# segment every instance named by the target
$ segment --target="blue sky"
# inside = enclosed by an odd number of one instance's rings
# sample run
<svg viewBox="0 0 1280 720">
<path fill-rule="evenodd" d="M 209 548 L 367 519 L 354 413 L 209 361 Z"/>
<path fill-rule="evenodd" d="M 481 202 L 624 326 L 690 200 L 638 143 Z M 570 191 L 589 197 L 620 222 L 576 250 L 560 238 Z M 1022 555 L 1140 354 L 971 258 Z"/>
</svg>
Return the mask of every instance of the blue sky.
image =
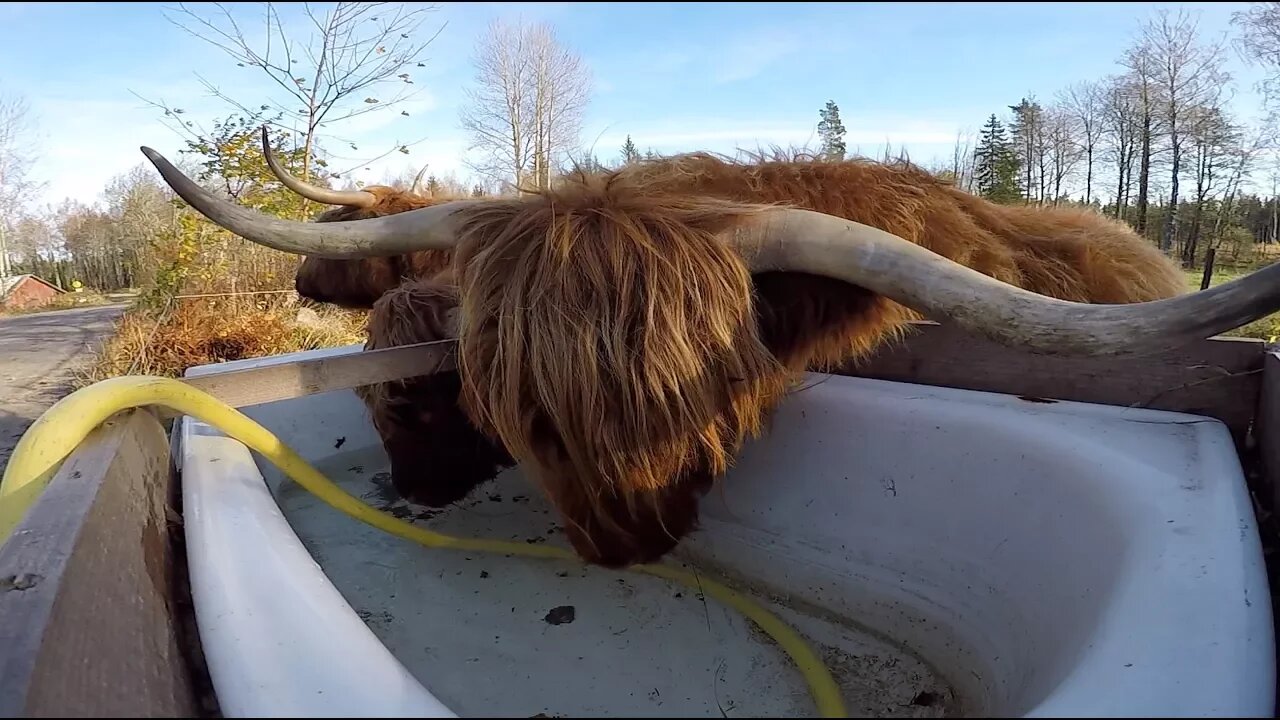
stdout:
<svg viewBox="0 0 1280 720">
<path fill-rule="evenodd" d="M 397 153 L 351 175 L 371 183 L 427 163 L 433 172 L 466 175 L 467 140 L 459 126 L 458 111 L 472 78 L 471 48 L 493 16 L 550 21 L 564 44 L 578 52 L 591 70 L 595 87 L 581 139 L 604 161 L 614 160 L 627 133 L 643 149 L 667 152 L 816 144 L 817 111 L 831 98 L 840 106 L 850 149 L 876 154 L 886 142 L 906 147 L 915 161 L 948 155 L 958 131 L 975 131 L 991 112 L 1001 113 L 1029 92 L 1045 100 L 1070 83 L 1116 73 L 1118 57 L 1156 7 L 1185 7 L 1194 13 L 1206 38 L 1230 31 L 1230 15 L 1245 3 L 668 3 L 446 3 L 428 17 L 421 32 L 433 32 L 447 22 L 414 78 L 422 93 L 399 112 L 373 113 L 336 129 L 375 156 L 394 143 L 421 140 L 407 156 Z M 199 72 L 252 105 L 269 88 L 257 70 L 238 68 L 222 52 L 171 25 L 160 6 L 138 3 L 17 4 L 0 5 L 0 92 L 25 95 L 37 119 L 35 178 L 45 182 L 44 201 L 96 201 L 106 181 L 144 161 L 137 147 L 148 144 L 175 160 L 182 140 L 133 94 L 166 101 L 206 120 L 224 114 L 228 107 L 207 95 L 194 73 Z M 1261 75 L 1229 51 L 1227 67 L 1234 77 L 1236 110 L 1247 119 L 1256 115 L 1259 102 L 1252 85 Z M 235 9 L 251 27 L 258 8 L 246 3 Z M 352 154 L 336 161 L 359 165 L 368 158 Z"/>
</svg>

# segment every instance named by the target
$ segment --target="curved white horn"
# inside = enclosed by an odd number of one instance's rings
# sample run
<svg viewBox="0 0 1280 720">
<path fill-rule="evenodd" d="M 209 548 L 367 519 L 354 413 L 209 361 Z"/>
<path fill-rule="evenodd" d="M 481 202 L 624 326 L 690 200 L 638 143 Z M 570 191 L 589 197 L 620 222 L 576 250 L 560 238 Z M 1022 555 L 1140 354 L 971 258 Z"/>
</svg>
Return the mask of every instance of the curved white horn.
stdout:
<svg viewBox="0 0 1280 720">
<path fill-rule="evenodd" d="M 426 188 L 422 186 L 421 181 L 429 166 L 425 165 L 417 174 L 410 187 L 410 192 L 420 196 L 425 196 L 424 192 Z"/>
<path fill-rule="evenodd" d="M 301 196 L 316 202 L 360 208 L 367 208 L 376 204 L 376 197 L 368 192 L 357 190 L 336 190 L 315 186 L 296 178 L 287 172 L 276 160 L 270 146 L 268 127 L 264 125 L 261 130 L 263 154 L 269 169 L 286 187 Z"/>
<path fill-rule="evenodd" d="M 1097 304 L 1066 301 L 1037 294 L 997 280 L 884 231 L 844 219 L 805 210 L 769 208 L 752 226 L 736 231 L 732 239 L 754 272 L 773 271 L 804 272 L 849 282 L 885 296 L 940 321 L 952 321 L 1004 345 L 1029 349 L 1039 354 L 1070 356 L 1142 355 L 1176 348 L 1192 341 L 1227 332 L 1280 310 L 1280 263 L 1211 289 L 1162 300 L 1125 304 Z"/>
<path fill-rule="evenodd" d="M 145 146 L 140 149 L 157 168 L 165 180 L 178 195 L 214 223 L 250 241 L 282 251 L 335 259 L 394 255 L 429 249 L 447 249 L 454 246 L 456 234 L 453 214 L 460 209 L 485 202 L 481 200 L 458 201 L 372 219 L 324 223 L 293 222 L 275 218 L 215 196 L 187 177 L 156 151 Z"/>
</svg>

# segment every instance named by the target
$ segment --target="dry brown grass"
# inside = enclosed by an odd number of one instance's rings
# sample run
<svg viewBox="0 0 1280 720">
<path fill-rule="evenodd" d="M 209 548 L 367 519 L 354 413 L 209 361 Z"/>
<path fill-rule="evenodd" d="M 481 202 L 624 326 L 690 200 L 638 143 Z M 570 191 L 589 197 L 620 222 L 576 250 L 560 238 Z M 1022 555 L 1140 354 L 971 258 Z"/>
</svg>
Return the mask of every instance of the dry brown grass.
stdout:
<svg viewBox="0 0 1280 720">
<path fill-rule="evenodd" d="M 95 361 L 79 382 L 80 386 L 122 375 L 155 375 L 179 378 L 188 367 L 364 342 L 367 312 L 343 310 L 299 301 L 295 294 L 177 299 L 158 311 L 137 306 L 125 313 L 117 323 L 114 335 L 104 344 Z M 300 322 L 297 315 L 304 306 L 315 312 L 310 322 Z"/>
</svg>

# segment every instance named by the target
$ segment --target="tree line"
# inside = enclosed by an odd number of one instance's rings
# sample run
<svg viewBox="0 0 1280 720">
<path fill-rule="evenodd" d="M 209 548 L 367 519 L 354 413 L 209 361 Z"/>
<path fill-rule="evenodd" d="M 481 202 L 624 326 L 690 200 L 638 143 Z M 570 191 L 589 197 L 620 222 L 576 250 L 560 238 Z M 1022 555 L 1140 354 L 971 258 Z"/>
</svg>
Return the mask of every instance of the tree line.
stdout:
<svg viewBox="0 0 1280 720">
<path fill-rule="evenodd" d="M 936 168 L 964 188 L 998 202 L 1088 206 L 1124 222 L 1191 268 L 1225 241 L 1237 254 L 1246 237 L 1263 242 L 1276 242 L 1276 200 L 1242 190 L 1276 149 L 1274 117 L 1251 125 L 1235 115 L 1230 107 L 1232 80 L 1224 68 L 1230 39 L 1204 37 L 1190 14 L 1160 10 L 1144 23 L 1134 41 L 1117 60 L 1117 72 L 1104 78 L 1074 83 L 1044 101 L 1031 94 L 987 118 L 977 137 L 958 140 L 951 166 Z M 1263 3 L 1233 17 L 1245 55 L 1255 62 L 1274 63 L 1264 51 L 1249 48 L 1250 39 L 1279 37 L 1280 23 L 1263 21 L 1276 13 L 1276 3 Z M 1256 208 L 1268 204 L 1271 213 L 1257 213 Z"/>
<path fill-rule="evenodd" d="M 1142 24 L 1134 40 L 1117 59 L 1115 72 L 1103 78 L 1076 82 L 1043 99 L 1032 92 L 988 117 L 975 135 L 960 133 L 950 158 L 925 164 L 935 175 L 998 203 L 1088 207 L 1124 222 L 1189 267 L 1195 267 L 1225 245 L 1229 259 L 1239 260 L 1253 242 L 1275 243 L 1280 233 L 1280 199 L 1276 198 L 1277 101 L 1280 97 L 1280 3 L 1257 3 L 1233 16 L 1236 37 L 1206 38 L 1189 12 L 1158 10 Z M 1248 60 L 1269 69 L 1271 77 L 1262 86 L 1265 115 L 1252 123 L 1233 114 L 1230 104 L 1235 87 L 1224 65 L 1232 45 Z M 838 106 L 831 100 L 818 113 L 819 156 L 843 158 L 846 154 Z M 1270 194 L 1248 192 L 1246 186 L 1270 169 Z M 904 152 L 895 159 L 910 160 Z"/>
</svg>

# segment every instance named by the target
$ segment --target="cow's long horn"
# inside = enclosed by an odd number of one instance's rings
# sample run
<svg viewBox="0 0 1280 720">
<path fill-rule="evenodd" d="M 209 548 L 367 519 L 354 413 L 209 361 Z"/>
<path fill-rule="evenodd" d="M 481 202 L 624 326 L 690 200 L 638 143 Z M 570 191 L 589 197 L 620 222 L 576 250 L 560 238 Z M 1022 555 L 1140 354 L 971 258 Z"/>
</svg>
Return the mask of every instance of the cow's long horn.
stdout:
<svg viewBox="0 0 1280 720">
<path fill-rule="evenodd" d="M 357 190 L 345 191 L 318 187 L 304 182 L 288 173 L 276 160 L 271 149 L 268 128 L 264 125 L 261 132 L 263 154 L 269 169 L 287 188 L 307 199 L 322 203 L 360 208 L 367 208 L 376 204 L 376 197 L 368 192 Z"/>
<path fill-rule="evenodd" d="M 140 149 L 156 167 L 173 190 L 194 208 L 216 224 L 249 241 L 286 252 L 336 259 L 397 255 L 421 250 L 452 248 L 456 242 L 455 212 L 467 206 L 485 202 L 481 200 L 462 200 L 377 218 L 344 222 L 312 223 L 281 220 L 241 206 L 212 194 L 187 177 L 156 151 L 145 146 Z"/>
<path fill-rule="evenodd" d="M 421 183 L 423 176 L 428 168 L 429 167 L 425 165 L 417 174 L 410 187 L 410 192 L 417 195 L 422 196 L 425 189 Z"/>
<path fill-rule="evenodd" d="M 1004 345 L 1025 348 L 1041 354 L 1068 356 L 1140 355 L 1173 349 L 1192 341 L 1227 332 L 1280 310 L 1280 262 L 1218 287 L 1168 299 L 1128 304 L 1091 304 L 1054 299 L 1006 284 L 884 231 L 847 220 L 810 211 L 789 209 L 766 211 L 760 222 L 737 231 L 733 239 L 754 273 L 771 270 L 811 273 L 849 282 L 881 294 L 940 321 L 952 321 Z"/>
</svg>

